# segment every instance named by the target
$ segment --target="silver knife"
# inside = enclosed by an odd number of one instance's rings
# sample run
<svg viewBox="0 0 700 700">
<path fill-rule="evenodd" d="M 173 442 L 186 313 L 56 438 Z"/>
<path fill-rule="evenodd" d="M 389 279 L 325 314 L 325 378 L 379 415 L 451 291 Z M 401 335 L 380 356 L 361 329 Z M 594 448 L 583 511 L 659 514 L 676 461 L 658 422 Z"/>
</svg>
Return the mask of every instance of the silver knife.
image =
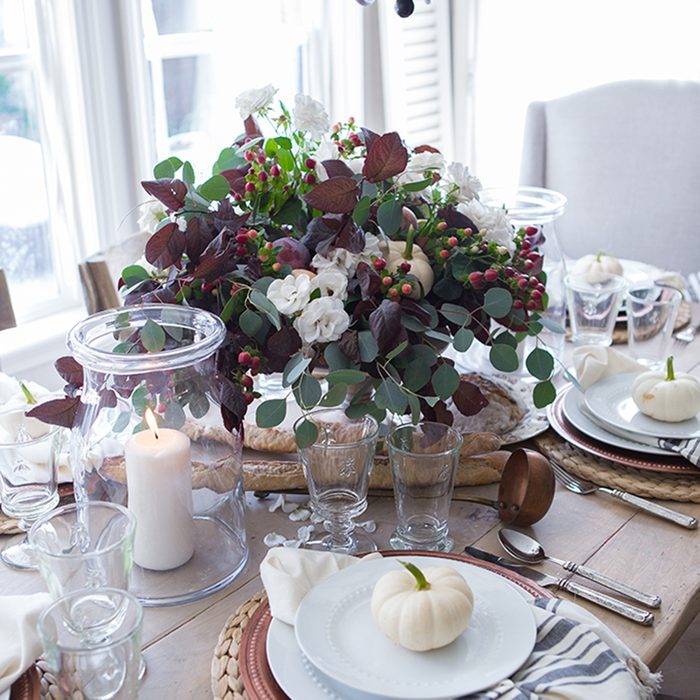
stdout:
<svg viewBox="0 0 700 700">
<path fill-rule="evenodd" d="M 650 612 L 619 600 L 579 584 L 569 579 L 555 577 L 523 565 L 516 564 L 509 560 L 468 545 L 463 551 L 472 557 L 501 566 L 525 577 L 544 587 L 553 587 L 557 590 L 563 590 L 585 599 L 642 625 L 651 626 L 654 621 L 654 615 Z"/>
</svg>

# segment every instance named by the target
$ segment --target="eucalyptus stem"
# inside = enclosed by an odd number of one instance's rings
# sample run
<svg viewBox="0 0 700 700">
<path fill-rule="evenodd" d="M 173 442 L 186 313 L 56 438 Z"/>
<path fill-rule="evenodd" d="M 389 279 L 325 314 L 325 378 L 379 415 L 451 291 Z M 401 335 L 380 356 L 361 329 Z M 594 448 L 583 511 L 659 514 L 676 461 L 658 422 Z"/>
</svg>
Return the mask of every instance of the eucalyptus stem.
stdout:
<svg viewBox="0 0 700 700">
<path fill-rule="evenodd" d="M 666 363 L 666 368 L 667 372 L 665 381 L 675 381 L 675 374 L 674 370 L 673 361 L 674 360 L 673 356 L 668 356 Z"/>
<path fill-rule="evenodd" d="M 402 565 L 412 574 L 416 581 L 416 591 L 430 590 L 431 586 L 422 571 L 415 565 L 409 562 L 400 561 L 398 562 Z"/>
</svg>

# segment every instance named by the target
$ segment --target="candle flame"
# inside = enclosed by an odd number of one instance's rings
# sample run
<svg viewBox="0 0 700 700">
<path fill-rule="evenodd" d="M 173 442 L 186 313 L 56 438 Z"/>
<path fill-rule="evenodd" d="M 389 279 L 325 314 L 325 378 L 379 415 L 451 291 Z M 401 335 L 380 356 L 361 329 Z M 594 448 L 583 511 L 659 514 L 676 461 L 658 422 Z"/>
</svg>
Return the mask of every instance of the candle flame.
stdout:
<svg viewBox="0 0 700 700">
<path fill-rule="evenodd" d="M 146 422 L 152 431 L 156 439 L 159 439 L 158 428 L 156 418 L 153 412 L 150 407 L 145 410 L 145 418 Z"/>
</svg>

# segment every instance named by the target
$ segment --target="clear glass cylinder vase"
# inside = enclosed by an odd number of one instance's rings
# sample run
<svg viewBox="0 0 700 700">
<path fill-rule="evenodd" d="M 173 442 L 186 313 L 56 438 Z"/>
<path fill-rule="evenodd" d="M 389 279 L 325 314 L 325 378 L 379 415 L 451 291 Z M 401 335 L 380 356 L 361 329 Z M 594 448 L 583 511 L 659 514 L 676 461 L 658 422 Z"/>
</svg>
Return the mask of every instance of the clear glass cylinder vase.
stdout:
<svg viewBox="0 0 700 700">
<path fill-rule="evenodd" d="M 68 347 L 85 372 L 80 408 L 72 436 L 72 463 L 76 501 L 102 500 L 126 506 L 137 520 L 130 590 L 146 605 L 172 605 L 200 599 L 229 584 L 242 570 L 248 558 L 245 524 L 245 499 L 242 475 L 242 443 L 240 435 L 225 428 L 217 398 L 216 353 L 227 333 L 220 318 L 200 309 L 161 304 L 149 304 L 97 313 L 77 325 L 69 334 Z"/>
</svg>

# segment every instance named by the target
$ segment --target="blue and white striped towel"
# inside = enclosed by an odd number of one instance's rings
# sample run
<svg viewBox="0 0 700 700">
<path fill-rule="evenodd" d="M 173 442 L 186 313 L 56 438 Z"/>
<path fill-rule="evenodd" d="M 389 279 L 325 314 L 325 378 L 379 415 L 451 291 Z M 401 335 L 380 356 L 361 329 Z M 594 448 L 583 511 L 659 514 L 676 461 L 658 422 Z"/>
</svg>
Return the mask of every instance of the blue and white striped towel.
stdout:
<svg viewBox="0 0 700 700">
<path fill-rule="evenodd" d="M 470 700 L 581 700 L 651 700 L 660 687 L 661 675 L 651 673 L 644 663 L 601 623 L 583 608 L 566 600 L 539 598 L 534 601 L 534 613 L 537 623 L 537 637 L 535 647 L 525 664 L 510 678 L 491 689 L 469 697 Z"/>
</svg>

